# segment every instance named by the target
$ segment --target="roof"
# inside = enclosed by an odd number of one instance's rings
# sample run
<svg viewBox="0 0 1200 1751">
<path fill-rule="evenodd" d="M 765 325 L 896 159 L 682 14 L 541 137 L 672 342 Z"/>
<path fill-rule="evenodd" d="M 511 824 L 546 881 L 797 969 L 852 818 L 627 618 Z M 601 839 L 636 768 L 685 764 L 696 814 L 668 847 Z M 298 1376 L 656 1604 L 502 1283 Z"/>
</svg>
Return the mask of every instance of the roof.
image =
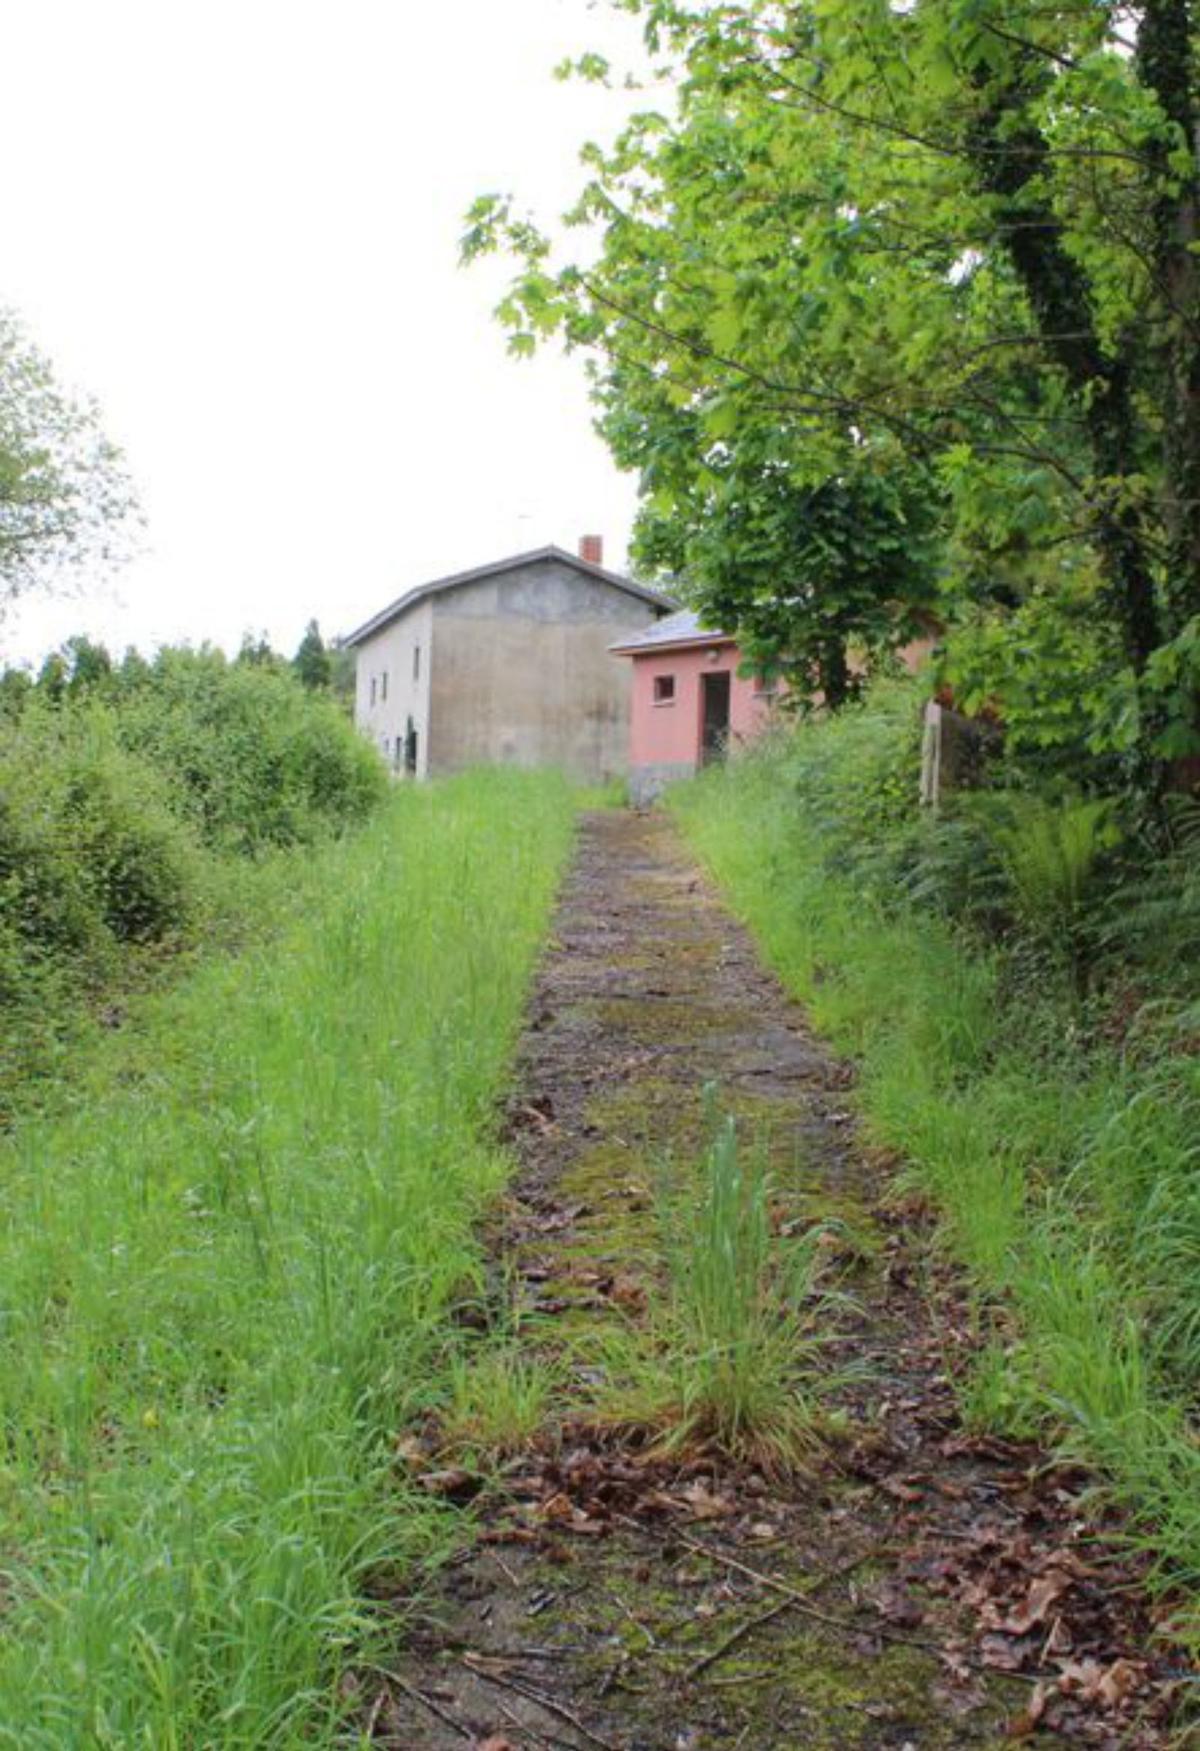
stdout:
<svg viewBox="0 0 1200 1751">
<path fill-rule="evenodd" d="M 432 596 L 541 562 L 554 561 L 568 565 L 585 576 L 605 583 L 641 601 L 667 610 L 676 606 L 675 599 L 553 545 L 544 547 L 433 580 L 410 589 L 343 639 L 342 646 L 351 647 L 360 644 L 421 602 Z"/>
<path fill-rule="evenodd" d="M 637 655 L 661 648 L 695 644 L 734 643 L 732 635 L 704 626 L 698 613 L 694 610 L 684 609 L 668 615 L 634 636 L 614 644 L 610 649 L 613 653 Z"/>
</svg>

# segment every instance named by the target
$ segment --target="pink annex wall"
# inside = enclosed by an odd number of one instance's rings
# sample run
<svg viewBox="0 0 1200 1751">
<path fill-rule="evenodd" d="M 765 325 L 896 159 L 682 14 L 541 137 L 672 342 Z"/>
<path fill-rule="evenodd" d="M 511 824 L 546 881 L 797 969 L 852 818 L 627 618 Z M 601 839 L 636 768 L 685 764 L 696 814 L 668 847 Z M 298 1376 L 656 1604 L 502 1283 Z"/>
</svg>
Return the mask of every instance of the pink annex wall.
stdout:
<svg viewBox="0 0 1200 1751">
<path fill-rule="evenodd" d="M 726 640 L 696 646 L 653 650 L 633 655 L 633 689 L 630 754 L 632 767 L 669 766 L 699 763 L 702 744 L 702 674 L 730 673 L 730 743 L 751 740 L 769 719 L 771 696 L 758 690 L 756 680 L 737 675 L 741 655 L 733 643 Z M 674 676 L 674 698 L 668 702 L 655 702 L 655 679 Z"/>
</svg>

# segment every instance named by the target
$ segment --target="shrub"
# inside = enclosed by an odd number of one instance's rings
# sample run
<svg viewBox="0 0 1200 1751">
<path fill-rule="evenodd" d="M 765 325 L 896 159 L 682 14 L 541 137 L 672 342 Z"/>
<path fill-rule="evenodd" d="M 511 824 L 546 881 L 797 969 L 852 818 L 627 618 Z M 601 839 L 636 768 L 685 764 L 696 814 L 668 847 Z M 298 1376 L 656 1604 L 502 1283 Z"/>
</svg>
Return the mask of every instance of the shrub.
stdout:
<svg viewBox="0 0 1200 1751">
<path fill-rule="evenodd" d="M 387 772 L 373 749 L 358 735 L 330 696 L 304 688 L 290 673 L 264 665 L 227 662 L 218 651 L 167 650 L 121 693 L 114 718 L 123 746 L 148 758 L 167 779 L 178 807 L 211 846 L 254 855 L 272 847 L 311 842 L 361 823 L 387 794 Z"/>
<path fill-rule="evenodd" d="M 364 820 L 388 790 L 385 767 L 328 696 L 307 690 L 289 673 L 267 666 L 227 662 L 216 652 L 166 651 L 151 664 L 127 659 L 117 670 L 106 666 L 96 686 L 52 691 L 23 689 L 7 713 L 0 755 L 0 992 L 8 1022 L 0 1046 L 0 1101 L 32 1074 L 55 1068 L 99 993 L 147 968 L 147 953 L 176 945 L 234 901 L 236 858 L 330 837 Z"/>
</svg>

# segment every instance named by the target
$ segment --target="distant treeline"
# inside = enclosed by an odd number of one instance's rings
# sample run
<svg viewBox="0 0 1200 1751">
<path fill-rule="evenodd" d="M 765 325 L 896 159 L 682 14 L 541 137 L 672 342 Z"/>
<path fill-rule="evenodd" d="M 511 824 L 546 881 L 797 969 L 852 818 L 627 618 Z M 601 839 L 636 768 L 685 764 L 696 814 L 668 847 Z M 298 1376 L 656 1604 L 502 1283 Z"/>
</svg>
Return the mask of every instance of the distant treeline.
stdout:
<svg viewBox="0 0 1200 1751">
<path fill-rule="evenodd" d="M 374 751 L 358 737 L 331 687 L 331 660 L 314 627 L 291 662 L 250 641 L 233 661 L 215 649 L 166 648 L 149 660 L 132 650 L 116 662 L 101 645 L 75 638 L 46 661 L 37 677 L 18 669 L 0 674 L 0 1005 L 6 1014 L 0 1050 L 0 1117 L 15 1084 L 55 1067 L 87 1014 L 105 1006 L 124 982 L 142 977 L 167 954 L 211 935 L 233 907 L 237 868 L 289 847 L 311 845 L 363 822 L 387 792 L 386 774 Z"/>
</svg>

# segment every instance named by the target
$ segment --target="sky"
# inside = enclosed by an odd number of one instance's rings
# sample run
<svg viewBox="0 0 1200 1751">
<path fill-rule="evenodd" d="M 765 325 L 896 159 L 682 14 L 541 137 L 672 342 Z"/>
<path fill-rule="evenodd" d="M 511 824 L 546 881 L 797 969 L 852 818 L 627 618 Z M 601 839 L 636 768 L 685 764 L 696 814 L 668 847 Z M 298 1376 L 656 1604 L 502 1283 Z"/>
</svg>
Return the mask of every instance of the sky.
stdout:
<svg viewBox="0 0 1200 1751">
<path fill-rule="evenodd" d="M 107 434 L 123 447 L 146 517 L 139 556 L 109 583 L 60 600 L 28 597 L 0 622 L 0 659 L 33 661 L 78 630 L 121 647 L 206 638 L 234 649 L 248 631 L 290 651 L 313 616 L 328 637 L 349 630 L 413 583 L 550 542 L 574 548 L 585 531 L 604 535 L 606 563 L 622 564 L 634 505 L 634 483 L 617 473 L 591 427 L 581 361 L 547 353 L 532 363 L 510 359 L 491 312 L 504 282 L 499 263 L 464 271 L 456 260 L 463 213 L 477 193 L 511 190 L 545 219 L 562 211 L 579 184 L 578 147 L 589 137 L 608 138 L 620 122 L 623 96 L 551 76 L 563 56 L 590 48 L 636 51 L 632 22 L 577 0 L 460 0 L 443 7 L 365 0 L 40 0 L 7 12 L 0 159 L 8 167 L 0 239 L 0 302 L 15 310 L 64 383 L 98 398 Z"/>
</svg>

